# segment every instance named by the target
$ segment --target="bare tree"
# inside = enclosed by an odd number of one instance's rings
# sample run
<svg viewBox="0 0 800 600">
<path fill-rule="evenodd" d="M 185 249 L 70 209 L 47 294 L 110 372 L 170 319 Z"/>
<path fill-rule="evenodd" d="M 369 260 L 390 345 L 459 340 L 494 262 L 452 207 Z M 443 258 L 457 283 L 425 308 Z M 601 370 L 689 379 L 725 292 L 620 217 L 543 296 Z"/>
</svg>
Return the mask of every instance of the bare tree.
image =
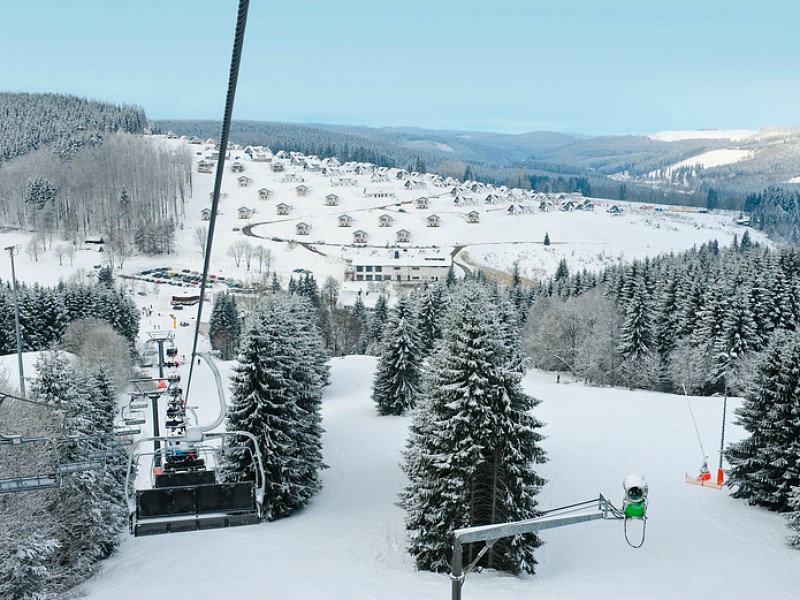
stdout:
<svg viewBox="0 0 800 600">
<path fill-rule="evenodd" d="M 123 336 L 114 330 L 112 326 L 105 322 L 90 318 L 71 322 L 67 327 L 61 340 L 62 348 L 76 355 L 80 364 L 92 368 L 102 367 L 108 371 L 118 389 L 124 389 L 131 375 L 133 367 L 133 361 L 129 344 Z"/>
<path fill-rule="evenodd" d="M 268 275 L 270 271 L 271 267 L 272 255 L 270 249 L 265 246 L 259 244 L 259 245 L 255 247 L 255 255 L 258 260 L 259 265 L 258 270 L 259 274 L 261 274 L 264 267 L 266 267 L 266 274 Z"/>
<path fill-rule="evenodd" d="M 207 227 L 201 225 L 197 225 L 194 229 L 194 240 L 196 244 L 199 248 L 201 256 L 205 258 L 206 247 L 207 243 L 208 231 Z"/>
<path fill-rule="evenodd" d="M 64 252 L 68 258 L 70 262 L 70 266 L 74 266 L 74 258 L 76 250 L 75 245 L 70 243 L 65 246 Z"/>
<path fill-rule="evenodd" d="M 245 263 L 247 271 L 250 271 L 252 259 L 255 253 L 255 248 L 250 242 L 245 242 L 244 251 L 244 255 Z"/>
<path fill-rule="evenodd" d="M 243 240 L 238 240 L 229 246 L 227 253 L 228 256 L 232 258 L 235 262 L 237 268 L 241 266 L 242 259 L 247 251 L 249 243 Z"/>
<path fill-rule="evenodd" d="M 67 245 L 62 244 L 57 244 L 53 249 L 53 250 L 57 257 L 59 261 L 59 266 L 63 266 L 63 259 L 66 252 Z"/>
</svg>

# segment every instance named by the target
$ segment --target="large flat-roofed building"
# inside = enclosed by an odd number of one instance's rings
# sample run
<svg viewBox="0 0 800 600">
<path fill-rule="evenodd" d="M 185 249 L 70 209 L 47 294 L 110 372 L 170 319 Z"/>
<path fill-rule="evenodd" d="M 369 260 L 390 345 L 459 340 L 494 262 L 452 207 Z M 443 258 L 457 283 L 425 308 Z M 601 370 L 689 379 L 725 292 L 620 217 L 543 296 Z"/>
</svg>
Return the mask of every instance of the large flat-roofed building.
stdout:
<svg viewBox="0 0 800 600">
<path fill-rule="evenodd" d="M 356 255 L 346 272 L 346 279 L 353 281 L 378 282 L 382 281 L 405 285 L 417 285 L 427 282 L 433 282 L 445 280 L 452 265 L 452 259 L 449 253 L 445 251 L 435 251 L 423 254 L 406 252 L 401 249 L 391 249 L 372 255 Z"/>
</svg>

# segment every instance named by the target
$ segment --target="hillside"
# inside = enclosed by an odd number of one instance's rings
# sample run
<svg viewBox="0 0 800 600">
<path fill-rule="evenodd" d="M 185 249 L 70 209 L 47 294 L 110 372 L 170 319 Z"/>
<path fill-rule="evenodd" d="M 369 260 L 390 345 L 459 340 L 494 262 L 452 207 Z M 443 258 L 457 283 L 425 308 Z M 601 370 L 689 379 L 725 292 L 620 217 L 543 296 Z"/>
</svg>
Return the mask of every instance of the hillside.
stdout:
<svg viewBox="0 0 800 600">
<path fill-rule="evenodd" d="M 545 422 L 543 445 L 551 459 L 538 470 L 548 481 L 540 496 L 541 508 L 553 508 L 596 497 L 600 491 L 619 505 L 622 478 L 629 473 L 645 474 L 651 490 L 646 544 L 637 551 L 626 545 L 620 522 L 595 522 L 542 532 L 546 544 L 535 553 L 539 562 L 536 576 L 516 577 L 490 571 L 469 575 L 463 590 L 464 598 L 494 599 L 532 597 L 555 599 L 671 600 L 701 595 L 710 600 L 782 600 L 796 593 L 798 552 L 785 546 L 783 517 L 729 498 L 728 492 L 685 485 L 684 472 L 694 473 L 702 459 L 685 398 L 663 394 L 592 388 L 534 371 L 525 380 L 525 389 L 543 401 L 534 413 Z M 250 527 L 127 539 L 116 556 L 106 562 L 100 575 L 81 588 L 87 600 L 124 600 L 181 598 L 258 600 L 266 595 L 277 600 L 338 599 L 400 600 L 449 598 L 449 577 L 416 571 L 405 549 L 403 512 L 394 505 L 406 479 L 399 467 L 410 418 L 378 417 L 369 397 L 374 358 L 349 357 L 332 361 L 333 380 L 323 399 L 324 453 L 323 490 L 307 509 L 290 518 Z M 718 398 L 689 398 L 706 447 L 714 447 L 719 438 L 722 401 Z M 735 398 L 729 403 L 727 439 L 733 441 L 743 433 L 732 425 L 732 409 L 740 404 Z"/>
<path fill-rule="evenodd" d="M 146 123 L 144 112 L 140 107 L 119 106 L 62 94 L 37 94 L 0 92 L 0 124 L 3 134 L 0 138 L 0 165 L 4 162 L 43 147 L 49 147 L 62 159 L 67 159 L 83 146 L 99 144 L 106 133 L 121 131 L 132 133 L 143 133 Z"/>
</svg>

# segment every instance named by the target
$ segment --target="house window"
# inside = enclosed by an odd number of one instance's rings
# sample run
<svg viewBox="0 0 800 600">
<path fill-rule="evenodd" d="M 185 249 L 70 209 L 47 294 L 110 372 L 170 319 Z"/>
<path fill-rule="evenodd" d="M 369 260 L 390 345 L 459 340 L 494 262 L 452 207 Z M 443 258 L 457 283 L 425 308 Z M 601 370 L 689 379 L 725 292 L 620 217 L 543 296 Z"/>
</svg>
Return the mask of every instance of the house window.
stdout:
<svg viewBox="0 0 800 600">
<path fill-rule="evenodd" d="M 401 267 L 396 266 L 392 268 L 395 269 L 393 270 L 397 271 L 401 270 Z"/>
<path fill-rule="evenodd" d="M 382 266 L 376 266 L 375 268 L 375 272 L 382 272 Z"/>
<path fill-rule="evenodd" d="M 391 275 L 389 274 L 387 274 L 383 276 L 383 280 L 386 281 L 390 281 L 391 279 Z"/>
<path fill-rule="evenodd" d="M 356 277 L 356 281 L 363 281 L 363 275 L 357 275 Z"/>
<path fill-rule="evenodd" d="M 363 272 L 363 266 L 359 265 L 357 266 L 356 267 L 356 271 L 359 272 Z"/>
<path fill-rule="evenodd" d="M 420 267 L 412 267 L 412 270 L 415 271 L 419 271 L 420 269 Z"/>
<path fill-rule="evenodd" d="M 366 266 L 366 272 L 371 272 L 373 271 L 373 267 L 371 265 L 367 265 L 369 266 Z"/>
<path fill-rule="evenodd" d="M 366 281 L 372 281 L 373 279 L 373 275 L 366 275 L 365 277 Z"/>
</svg>

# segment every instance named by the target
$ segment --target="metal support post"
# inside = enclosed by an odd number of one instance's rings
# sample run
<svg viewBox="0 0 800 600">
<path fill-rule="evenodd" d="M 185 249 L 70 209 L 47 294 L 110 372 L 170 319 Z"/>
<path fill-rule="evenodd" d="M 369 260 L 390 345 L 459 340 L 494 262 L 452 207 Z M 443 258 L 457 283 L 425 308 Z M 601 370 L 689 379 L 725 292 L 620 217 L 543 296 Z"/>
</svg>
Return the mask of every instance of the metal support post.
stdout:
<svg viewBox="0 0 800 600">
<path fill-rule="evenodd" d="M 16 340 L 18 361 L 19 383 L 20 395 L 24 397 L 25 393 L 24 376 L 22 354 L 22 343 L 17 283 L 15 275 L 15 271 L 14 254 L 16 250 L 17 246 L 9 246 L 4 249 L 9 253 L 11 264 L 11 275 L 15 309 L 15 318 Z"/>
</svg>

